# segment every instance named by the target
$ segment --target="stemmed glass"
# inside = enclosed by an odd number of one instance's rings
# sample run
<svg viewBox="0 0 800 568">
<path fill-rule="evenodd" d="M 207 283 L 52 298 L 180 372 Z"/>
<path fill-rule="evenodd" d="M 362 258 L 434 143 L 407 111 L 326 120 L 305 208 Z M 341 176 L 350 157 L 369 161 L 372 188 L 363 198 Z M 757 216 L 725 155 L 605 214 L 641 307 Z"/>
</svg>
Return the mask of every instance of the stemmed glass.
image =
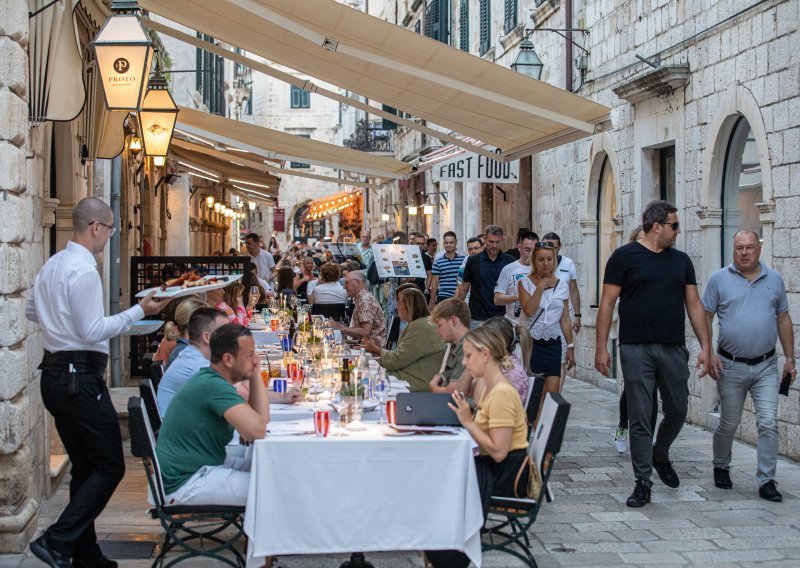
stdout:
<svg viewBox="0 0 800 568">
<path fill-rule="evenodd" d="M 384 417 L 385 407 L 386 401 L 391 389 L 388 380 L 380 376 L 376 382 L 375 387 L 380 408 L 380 415 L 379 424 L 386 424 L 386 421 Z"/>
<path fill-rule="evenodd" d="M 260 295 L 259 287 L 255 285 L 251 287 L 249 294 L 249 306 L 254 306 L 257 304 L 261 294 Z"/>
</svg>

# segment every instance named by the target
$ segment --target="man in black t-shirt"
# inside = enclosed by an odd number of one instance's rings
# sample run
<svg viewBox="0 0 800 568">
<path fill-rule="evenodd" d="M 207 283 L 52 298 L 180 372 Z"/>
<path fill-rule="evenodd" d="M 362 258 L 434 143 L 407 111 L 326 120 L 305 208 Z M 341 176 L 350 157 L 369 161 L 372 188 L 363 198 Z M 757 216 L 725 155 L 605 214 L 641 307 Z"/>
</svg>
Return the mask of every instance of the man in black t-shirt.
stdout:
<svg viewBox="0 0 800 568">
<path fill-rule="evenodd" d="M 607 345 L 613 310 L 619 298 L 619 329 L 620 357 L 628 402 L 630 449 L 636 485 L 626 504 L 631 507 L 640 507 L 650 502 L 651 475 L 654 468 L 662 482 L 671 487 L 679 487 L 679 479 L 669 460 L 669 448 L 679 434 L 686 417 L 688 404 L 689 353 L 685 346 L 685 312 L 702 347 L 697 366 L 701 378 L 707 373 L 717 378 L 712 356 L 709 330 L 698 291 L 693 263 L 686 254 L 673 248 L 679 229 L 677 209 L 666 201 L 654 201 L 647 205 L 642 215 L 645 236 L 641 241 L 630 243 L 619 248 L 611 255 L 606 266 L 601 300 L 597 320 L 595 368 L 603 374 L 608 376 L 611 360 Z M 656 386 L 661 394 L 664 416 L 653 445 L 651 423 L 653 393 Z"/>
<path fill-rule="evenodd" d="M 472 320 L 470 328 L 474 329 L 492 317 L 505 315 L 505 306 L 497 306 L 494 302 L 494 290 L 503 267 L 513 262 L 514 258 L 504 253 L 500 249 L 504 234 L 503 228 L 497 225 L 488 225 L 485 230 L 485 248 L 482 252 L 468 258 L 465 266 L 462 285 L 458 289 L 458 298 L 464 300 L 469 292 L 469 304 Z"/>
</svg>

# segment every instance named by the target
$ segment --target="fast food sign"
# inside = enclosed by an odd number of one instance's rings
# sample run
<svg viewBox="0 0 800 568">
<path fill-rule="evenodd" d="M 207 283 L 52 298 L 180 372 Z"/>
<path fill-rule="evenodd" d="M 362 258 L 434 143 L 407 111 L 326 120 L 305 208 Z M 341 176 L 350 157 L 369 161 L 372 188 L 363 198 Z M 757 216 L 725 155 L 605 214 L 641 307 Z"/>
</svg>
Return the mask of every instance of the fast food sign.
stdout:
<svg viewBox="0 0 800 568">
<path fill-rule="evenodd" d="M 471 152 L 463 151 L 451 158 L 435 164 L 432 168 L 432 181 L 436 182 L 443 181 L 463 181 L 506 183 L 514 184 L 519 183 L 519 160 L 505 163 Z"/>
</svg>

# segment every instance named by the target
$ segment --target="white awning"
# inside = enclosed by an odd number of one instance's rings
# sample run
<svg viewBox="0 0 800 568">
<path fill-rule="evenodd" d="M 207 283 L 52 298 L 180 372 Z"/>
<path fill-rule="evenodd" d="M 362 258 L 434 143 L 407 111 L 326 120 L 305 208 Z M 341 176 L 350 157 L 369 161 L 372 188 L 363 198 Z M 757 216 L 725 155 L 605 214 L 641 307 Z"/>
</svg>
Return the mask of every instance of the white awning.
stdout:
<svg viewBox="0 0 800 568">
<path fill-rule="evenodd" d="M 29 117 L 32 122 L 61 121 L 71 121 L 79 115 L 84 106 L 86 95 L 84 86 L 83 64 L 77 42 L 73 13 L 80 0 L 65 0 L 49 6 L 50 0 L 28 0 L 29 13 L 38 13 L 29 20 L 28 51 L 29 55 Z"/>
<path fill-rule="evenodd" d="M 165 17 L 274 62 L 404 111 L 501 149 L 500 159 L 509 160 L 587 136 L 605 128 L 609 118 L 609 108 L 358 11 L 332 0 L 289 2 L 282 0 L 140 0 L 142 6 Z"/>
<path fill-rule="evenodd" d="M 346 148 L 239 121 L 226 118 L 181 106 L 176 127 L 189 134 L 216 141 L 251 152 L 268 159 L 280 159 L 319 165 L 342 170 L 364 174 L 374 177 L 395 179 L 403 177 L 413 169 L 408 163 Z"/>
</svg>

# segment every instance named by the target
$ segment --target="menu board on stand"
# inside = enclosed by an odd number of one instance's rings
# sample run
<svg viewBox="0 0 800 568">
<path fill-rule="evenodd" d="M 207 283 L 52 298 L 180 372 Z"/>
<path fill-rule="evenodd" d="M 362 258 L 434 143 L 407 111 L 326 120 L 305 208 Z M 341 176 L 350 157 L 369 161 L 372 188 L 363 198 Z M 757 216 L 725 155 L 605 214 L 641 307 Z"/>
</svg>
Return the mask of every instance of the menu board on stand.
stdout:
<svg viewBox="0 0 800 568">
<path fill-rule="evenodd" d="M 391 244 L 373 244 L 372 248 L 379 278 L 426 278 L 426 273 L 422 258 L 422 253 L 418 245 Z"/>
</svg>

